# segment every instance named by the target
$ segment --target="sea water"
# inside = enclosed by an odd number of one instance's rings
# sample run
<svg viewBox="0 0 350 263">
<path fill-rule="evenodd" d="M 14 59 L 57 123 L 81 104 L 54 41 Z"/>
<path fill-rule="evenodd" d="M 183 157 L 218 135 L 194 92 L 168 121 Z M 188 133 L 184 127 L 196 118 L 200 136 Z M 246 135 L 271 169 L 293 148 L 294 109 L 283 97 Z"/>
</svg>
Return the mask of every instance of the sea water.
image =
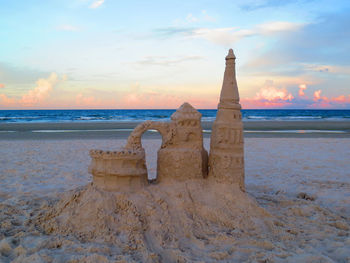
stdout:
<svg viewBox="0 0 350 263">
<path fill-rule="evenodd" d="M 166 109 L 147 109 L 135 110 L 119 109 L 97 110 L 89 110 L 80 110 L 0 110 L 0 123 L 4 123 L 53 122 L 126 122 L 138 122 L 147 120 L 160 121 L 169 120 L 171 115 L 176 110 Z M 350 121 L 350 110 L 328 110 L 286 109 L 261 109 L 255 110 L 242 110 L 243 121 L 263 121 L 267 120 L 276 121 L 293 121 L 298 120 L 302 121 L 325 120 L 337 120 Z M 214 121 L 215 119 L 217 110 L 209 109 L 200 109 L 202 116 L 202 121 Z"/>
</svg>

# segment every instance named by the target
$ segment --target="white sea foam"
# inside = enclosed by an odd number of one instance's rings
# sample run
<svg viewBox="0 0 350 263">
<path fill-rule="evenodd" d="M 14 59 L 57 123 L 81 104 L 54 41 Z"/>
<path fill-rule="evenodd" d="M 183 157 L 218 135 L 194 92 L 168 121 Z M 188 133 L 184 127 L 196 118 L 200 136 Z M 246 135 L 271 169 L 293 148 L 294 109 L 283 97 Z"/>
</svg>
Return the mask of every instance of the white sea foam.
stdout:
<svg viewBox="0 0 350 263">
<path fill-rule="evenodd" d="M 121 131 L 125 131 L 130 132 L 134 130 L 132 129 L 104 129 L 96 130 L 98 129 L 90 130 L 92 129 L 86 130 L 81 129 L 77 130 L 33 130 L 30 132 L 39 133 L 58 133 L 81 132 L 98 132 L 115 131 L 119 132 Z"/>
</svg>

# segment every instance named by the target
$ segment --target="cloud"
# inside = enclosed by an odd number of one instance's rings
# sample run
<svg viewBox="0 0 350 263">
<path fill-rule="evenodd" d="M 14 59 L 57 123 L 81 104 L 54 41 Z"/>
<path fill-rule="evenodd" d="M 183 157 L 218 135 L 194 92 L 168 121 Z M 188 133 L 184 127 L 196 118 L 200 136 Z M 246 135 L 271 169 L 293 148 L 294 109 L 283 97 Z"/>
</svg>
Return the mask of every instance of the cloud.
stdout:
<svg viewBox="0 0 350 263">
<path fill-rule="evenodd" d="M 24 94 L 21 99 L 20 102 L 23 106 L 33 106 L 39 104 L 40 104 L 46 100 L 53 88 L 58 82 L 59 81 L 58 76 L 56 73 L 51 73 L 49 77 L 46 79 L 39 79 L 36 83 L 36 87 L 28 92 L 28 93 Z"/>
<path fill-rule="evenodd" d="M 312 100 L 317 101 L 318 101 L 322 99 L 321 96 L 321 92 L 323 91 L 320 90 L 318 90 L 314 92 L 314 99 Z"/>
<path fill-rule="evenodd" d="M 332 108 L 336 109 L 341 108 L 346 108 L 346 109 L 350 107 L 350 95 L 342 95 L 335 97 L 331 97 L 323 96 L 321 95 L 322 91 L 318 90 L 314 92 L 314 96 L 313 101 L 315 102 L 311 104 L 307 107 L 310 108 Z"/>
<path fill-rule="evenodd" d="M 79 107 L 84 108 L 88 107 L 89 108 L 99 107 L 104 104 L 100 101 L 102 100 L 92 96 L 85 96 L 81 93 L 80 93 L 76 95 L 76 105 Z"/>
<path fill-rule="evenodd" d="M 211 22 L 216 22 L 216 18 L 212 16 L 209 15 L 206 10 L 202 10 L 201 13 L 204 21 Z"/>
<path fill-rule="evenodd" d="M 242 39 L 255 36 L 265 36 L 272 35 L 277 33 L 293 31 L 297 30 L 305 25 L 301 23 L 295 23 L 283 21 L 274 21 L 270 22 L 256 25 L 251 28 L 225 27 L 227 28 L 193 28 L 175 27 L 159 28 L 154 31 L 159 35 L 164 37 L 168 37 L 176 35 L 182 35 L 191 38 L 204 39 L 213 43 L 226 46 L 231 45 L 236 42 Z"/>
<path fill-rule="evenodd" d="M 300 23 L 295 23 L 283 21 L 273 21 L 275 22 L 270 22 L 261 24 L 256 26 L 256 31 L 263 35 L 266 35 L 271 34 L 277 32 L 289 31 L 293 31 L 297 30 L 306 24 Z"/>
<path fill-rule="evenodd" d="M 350 75 L 350 66 L 333 65 L 306 63 L 301 63 L 301 65 L 305 71 L 323 73 L 335 74 Z"/>
<path fill-rule="evenodd" d="M 184 25 L 192 24 L 197 23 L 195 24 L 202 23 L 211 23 L 216 22 L 216 19 L 212 16 L 208 14 L 207 10 L 202 10 L 201 12 L 196 14 L 188 13 L 185 18 L 175 19 L 177 20 L 173 21 L 173 24 L 177 26 Z"/>
<path fill-rule="evenodd" d="M 2 108 L 11 107 L 15 105 L 16 104 L 16 100 L 14 98 L 10 98 L 4 94 L 0 94 L 0 107 Z"/>
<path fill-rule="evenodd" d="M 336 97 L 331 97 L 323 96 L 322 94 L 322 90 L 315 90 L 313 94 L 313 100 L 306 100 L 307 103 L 306 108 L 327 108 L 332 109 L 345 108 L 349 108 L 350 106 L 350 94 L 348 95 L 340 95 Z"/>
<path fill-rule="evenodd" d="M 240 6 L 241 9 L 245 11 L 253 11 L 266 8 L 276 8 L 281 7 L 292 4 L 293 3 L 305 2 L 307 0 L 256 0 L 252 1 L 245 1 L 245 4 Z M 313 0 L 308 0 L 308 2 L 311 2 Z"/>
<path fill-rule="evenodd" d="M 164 91 L 160 92 L 152 88 L 147 88 L 143 87 L 137 82 L 130 86 L 130 90 L 122 96 L 118 104 L 121 108 L 134 109 L 158 108 L 161 109 L 174 109 L 178 107 L 183 103 L 185 99 L 181 96 L 173 94 L 168 94 Z"/>
<path fill-rule="evenodd" d="M 350 25 L 349 8 L 348 10 L 337 12 L 337 14 L 324 14 L 318 17 L 314 22 L 306 24 L 297 30 L 288 31 L 288 34 L 281 34 L 272 42 L 257 51 L 250 61 L 246 61 L 241 67 L 241 71 L 250 76 L 250 81 L 255 82 L 259 79 L 263 78 L 294 79 L 295 84 L 307 84 L 310 89 L 310 99 L 313 103 L 313 91 L 321 89 L 327 92 L 335 94 L 339 92 L 336 96 L 340 94 L 347 94 L 350 81 L 350 41 L 349 29 Z M 310 107 L 310 101 L 303 101 L 302 107 Z M 301 90 L 301 93 L 307 93 L 306 90 Z M 266 28 L 270 27 L 265 25 Z"/>
<path fill-rule="evenodd" d="M 242 29 L 233 27 L 229 28 L 221 28 L 211 29 L 205 28 L 194 30 L 192 33 L 192 37 L 197 38 L 202 38 L 214 43 L 225 46 L 230 45 L 244 38 L 255 36 L 263 36 L 270 35 L 281 32 L 292 31 L 297 30 L 304 25 L 300 23 L 295 23 L 280 21 L 271 22 L 257 25 L 255 27 L 248 29 Z"/>
<path fill-rule="evenodd" d="M 97 0 L 93 2 L 89 7 L 89 8 L 94 9 L 95 9 L 101 6 L 104 2 L 104 0 Z"/>
<path fill-rule="evenodd" d="M 313 109 L 322 108 L 331 108 L 335 109 L 340 108 L 350 108 L 350 95 L 342 95 L 335 97 L 328 97 L 322 95 L 322 90 L 319 89 L 313 92 L 313 96 L 311 100 L 304 94 L 307 88 L 307 84 L 299 84 L 298 96 L 294 97 L 292 93 L 285 88 L 276 87 L 272 80 L 267 80 L 264 85 L 256 94 L 253 98 L 242 98 L 241 101 L 243 108 L 288 108 L 315 108 Z"/>
<path fill-rule="evenodd" d="M 300 84 L 299 87 L 298 95 L 301 97 L 305 96 L 304 90 L 308 89 L 307 88 L 307 85 L 305 84 Z"/>
<path fill-rule="evenodd" d="M 331 101 L 336 102 L 342 104 L 350 104 L 350 95 L 346 96 L 345 95 L 341 95 L 337 97 L 331 99 Z"/>
<path fill-rule="evenodd" d="M 200 60 L 204 58 L 200 56 L 186 56 L 173 59 L 170 59 L 166 57 L 158 56 L 148 56 L 143 59 L 136 62 L 134 63 L 140 65 L 145 65 L 164 66 L 171 66 L 185 62 L 189 61 Z"/>
<path fill-rule="evenodd" d="M 294 97 L 286 88 L 279 88 L 274 85 L 273 81 L 267 80 L 265 83 L 264 87 L 259 90 L 256 94 L 254 98 L 242 98 L 241 102 L 244 108 L 273 108 L 284 107 L 291 104 Z"/>
<path fill-rule="evenodd" d="M 301 30 L 295 31 L 281 38 L 272 48 L 277 56 L 288 56 L 301 63 L 305 63 L 311 65 L 334 65 L 349 66 L 350 56 L 350 35 L 348 29 L 350 26 L 350 22 L 349 9 L 332 14 L 325 14 L 317 18 L 315 22 L 305 25 Z"/>
<path fill-rule="evenodd" d="M 191 22 L 197 22 L 198 20 L 198 18 L 194 16 L 190 13 L 190 15 L 189 13 L 186 17 L 186 21 Z"/>
<path fill-rule="evenodd" d="M 63 24 L 65 25 L 61 25 L 57 27 L 57 30 L 62 31 L 70 31 L 72 32 L 79 31 L 79 28 L 75 26 L 67 24 Z"/>
<path fill-rule="evenodd" d="M 256 95 L 255 99 L 258 100 L 264 100 L 269 102 L 286 101 L 290 101 L 294 98 L 292 94 L 288 92 L 285 88 L 280 89 L 273 87 L 268 87 L 260 90 Z"/>
<path fill-rule="evenodd" d="M 5 88 L 5 84 L 0 83 L 0 88 Z"/>
<path fill-rule="evenodd" d="M 183 27 L 173 26 L 171 27 L 167 27 L 154 29 L 153 32 L 155 34 L 159 37 L 169 37 L 181 34 L 182 35 L 191 35 L 195 28 L 187 27 Z"/>
<path fill-rule="evenodd" d="M 218 28 L 212 29 L 206 28 L 202 28 L 194 30 L 191 32 L 190 37 L 195 38 L 199 38 L 204 39 L 213 43 L 226 46 L 236 42 L 241 39 L 243 38 L 250 37 L 256 35 L 256 32 L 252 30 L 246 29 L 238 29 L 233 27 L 231 28 Z"/>
<path fill-rule="evenodd" d="M 166 94 L 154 91 L 146 91 L 139 93 L 129 93 L 122 98 L 120 105 L 124 108 L 129 108 L 127 109 L 134 108 L 140 109 L 151 108 L 160 108 L 158 109 L 167 108 L 171 108 L 171 109 L 179 107 L 183 103 L 184 99 L 176 95 Z"/>
<path fill-rule="evenodd" d="M 5 94 L 0 94 L 0 103 L 1 101 L 0 107 L 37 107 L 45 105 L 53 89 L 60 81 L 64 81 L 65 77 L 61 80 L 59 79 L 57 74 L 53 72 L 48 78 L 41 78 L 36 81 L 36 86 L 32 89 L 28 91 L 19 98 L 9 97 Z"/>
</svg>

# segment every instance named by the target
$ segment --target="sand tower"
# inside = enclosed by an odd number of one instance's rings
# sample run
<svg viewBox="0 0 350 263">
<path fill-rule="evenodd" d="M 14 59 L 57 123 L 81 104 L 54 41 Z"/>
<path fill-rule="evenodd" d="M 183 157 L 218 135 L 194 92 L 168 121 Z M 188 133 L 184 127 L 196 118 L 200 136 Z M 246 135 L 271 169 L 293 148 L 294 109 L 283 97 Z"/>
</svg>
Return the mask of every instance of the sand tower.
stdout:
<svg viewBox="0 0 350 263">
<path fill-rule="evenodd" d="M 244 177 L 244 161 L 243 128 L 241 111 L 241 106 L 239 103 L 239 94 L 236 80 L 235 65 L 235 56 L 231 48 L 226 58 L 226 65 L 224 77 L 216 119 L 213 125 L 211 138 L 209 160 L 209 176 L 215 178 L 218 182 L 227 183 L 237 183 L 243 191 L 245 190 Z"/>
<path fill-rule="evenodd" d="M 143 149 L 137 149 L 133 150 L 121 149 L 123 150 L 114 151 L 90 150 L 91 162 L 89 167 L 89 171 L 93 176 L 93 185 L 100 189 L 109 191 L 130 192 L 134 192 L 140 190 L 147 182 L 147 170 L 145 162 L 145 153 Z"/>
<path fill-rule="evenodd" d="M 203 145 L 203 139 L 201 121 L 201 113 L 200 113 L 188 103 L 184 103 L 171 117 L 172 134 L 170 143 L 166 147 L 162 147 L 158 152 L 157 169 L 157 179 L 162 182 L 167 181 L 167 179 L 184 180 L 192 178 L 202 178 L 207 176 L 207 170 L 208 154 Z"/>
</svg>

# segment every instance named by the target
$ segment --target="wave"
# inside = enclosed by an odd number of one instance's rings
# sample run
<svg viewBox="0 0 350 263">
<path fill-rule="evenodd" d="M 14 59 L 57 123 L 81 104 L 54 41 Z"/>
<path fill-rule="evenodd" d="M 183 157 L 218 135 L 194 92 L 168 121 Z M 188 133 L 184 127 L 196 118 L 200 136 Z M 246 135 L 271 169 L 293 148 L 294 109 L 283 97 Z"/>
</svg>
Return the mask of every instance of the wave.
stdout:
<svg viewBox="0 0 350 263">
<path fill-rule="evenodd" d="M 9 123 L 16 122 L 20 123 L 31 122 L 96 122 L 100 121 L 131 122 L 135 122 L 149 120 L 169 120 L 175 110 L 0 110 L 0 123 Z M 291 121 L 295 120 L 302 121 L 325 120 L 338 120 L 349 121 L 350 117 L 350 110 L 242 110 L 243 120 L 248 121 L 262 121 L 266 120 L 275 121 Z M 210 122 L 215 120 L 217 110 L 199 110 L 202 115 L 202 121 Z"/>
<path fill-rule="evenodd" d="M 8 116 L 0 116 L 0 120 L 9 120 L 24 119 L 38 119 L 41 117 L 39 116 L 12 116 L 14 117 Z"/>
<path fill-rule="evenodd" d="M 83 132 L 105 132 L 109 131 L 124 132 L 122 131 L 128 132 L 132 132 L 133 130 L 134 129 L 130 129 L 126 128 L 127 129 L 99 129 L 101 130 L 95 129 L 84 129 L 66 130 L 33 130 L 30 132 L 39 133 L 66 133 Z"/>
</svg>

